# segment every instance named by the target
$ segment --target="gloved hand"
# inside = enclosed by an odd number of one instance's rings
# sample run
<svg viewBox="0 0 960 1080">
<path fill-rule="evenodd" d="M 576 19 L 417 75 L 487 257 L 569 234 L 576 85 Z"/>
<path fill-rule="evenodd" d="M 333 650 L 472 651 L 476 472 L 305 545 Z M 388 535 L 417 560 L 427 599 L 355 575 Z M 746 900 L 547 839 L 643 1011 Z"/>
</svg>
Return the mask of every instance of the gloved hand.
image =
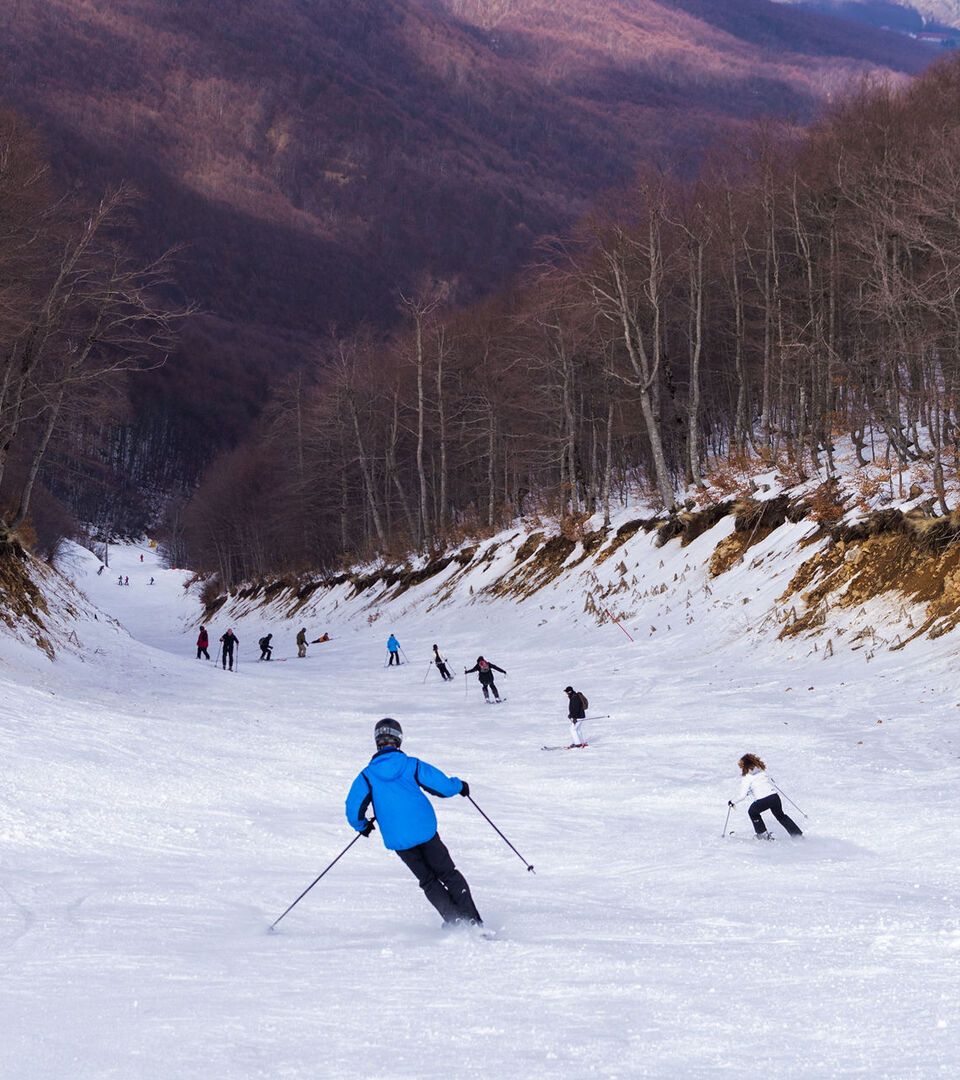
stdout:
<svg viewBox="0 0 960 1080">
<path fill-rule="evenodd" d="M 369 837 L 370 834 L 375 831 L 375 824 L 374 820 L 367 820 L 364 828 L 359 833 L 365 837 Z"/>
<path fill-rule="evenodd" d="M 728 807 L 733 808 L 735 807 L 735 803 L 732 801 L 728 800 Z"/>
<path fill-rule="evenodd" d="M 462 787 L 459 794 L 464 797 L 468 797 L 470 793 L 470 789 L 468 783 L 465 781 L 461 780 Z"/>
</svg>

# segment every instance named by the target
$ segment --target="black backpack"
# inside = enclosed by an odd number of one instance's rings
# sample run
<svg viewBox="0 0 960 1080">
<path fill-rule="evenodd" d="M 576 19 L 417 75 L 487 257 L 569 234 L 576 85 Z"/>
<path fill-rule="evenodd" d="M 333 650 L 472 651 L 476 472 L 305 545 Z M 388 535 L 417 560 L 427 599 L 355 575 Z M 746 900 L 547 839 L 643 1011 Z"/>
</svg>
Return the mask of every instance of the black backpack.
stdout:
<svg viewBox="0 0 960 1080">
<path fill-rule="evenodd" d="M 577 696 L 578 696 L 582 704 L 585 713 L 589 707 L 589 703 L 586 695 L 581 692 L 577 692 Z"/>
</svg>

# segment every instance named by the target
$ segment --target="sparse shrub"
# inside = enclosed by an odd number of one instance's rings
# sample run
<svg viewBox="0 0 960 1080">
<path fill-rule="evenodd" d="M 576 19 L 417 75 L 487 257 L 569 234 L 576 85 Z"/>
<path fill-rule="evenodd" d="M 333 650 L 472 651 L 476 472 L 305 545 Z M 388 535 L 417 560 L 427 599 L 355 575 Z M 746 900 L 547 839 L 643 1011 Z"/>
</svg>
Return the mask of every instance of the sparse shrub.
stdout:
<svg viewBox="0 0 960 1080">
<path fill-rule="evenodd" d="M 820 486 L 805 500 L 811 517 L 820 524 L 828 527 L 836 524 L 844 516 L 845 510 L 836 480 L 830 480 Z"/>
<path fill-rule="evenodd" d="M 203 584 L 200 591 L 200 599 L 204 609 L 210 609 L 220 605 L 225 595 L 222 583 L 218 576 L 213 576 L 204 580 Z"/>
<path fill-rule="evenodd" d="M 585 524 L 589 519 L 591 515 L 587 512 L 581 512 L 564 515 L 560 523 L 560 529 L 561 535 L 567 539 L 575 542 L 579 542 L 583 540 L 585 533 Z"/>
</svg>

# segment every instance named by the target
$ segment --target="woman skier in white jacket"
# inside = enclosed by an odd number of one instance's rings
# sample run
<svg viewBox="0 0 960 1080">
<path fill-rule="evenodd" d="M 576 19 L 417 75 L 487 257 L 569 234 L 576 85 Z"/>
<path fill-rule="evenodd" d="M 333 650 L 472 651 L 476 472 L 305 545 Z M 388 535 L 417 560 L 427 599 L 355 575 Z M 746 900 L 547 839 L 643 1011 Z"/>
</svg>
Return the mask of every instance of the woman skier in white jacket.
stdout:
<svg viewBox="0 0 960 1080">
<path fill-rule="evenodd" d="M 743 777 L 739 796 L 737 800 L 728 802 L 728 806 L 732 808 L 746 799 L 751 799 L 747 811 L 755 830 L 757 838 L 773 839 L 763 822 L 762 814 L 769 810 L 792 837 L 803 836 L 802 831 L 790 817 L 784 813 L 780 796 L 765 772 L 765 763 L 756 755 L 747 752 L 738 762 Z"/>
</svg>

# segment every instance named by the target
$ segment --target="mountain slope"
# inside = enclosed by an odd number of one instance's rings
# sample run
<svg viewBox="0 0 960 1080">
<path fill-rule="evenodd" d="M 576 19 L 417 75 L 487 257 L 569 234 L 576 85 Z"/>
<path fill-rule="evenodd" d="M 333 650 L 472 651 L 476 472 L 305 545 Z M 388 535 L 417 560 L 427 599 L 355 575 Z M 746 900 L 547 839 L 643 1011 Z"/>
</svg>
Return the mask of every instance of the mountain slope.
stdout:
<svg viewBox="0 0 960 1080">
<path fill-rule="evenodd" d="M 960 0 L 913 0 L 901 3 L 896 0 L 777 0 L 777 2 L 790 4 L 810 10 L 837 14 L 844 18 L 865 22 L 875 27 L 885 27 L 908 33 L 916 33 L 923 30 L 925 23 L 948 27 L 960 27 Z"/>
<path fill-rule="evenodd" d="M 741 567 L 711 581 L 704 570 L 716 536 L 655 548 L 644 534 L 618 552 L 652 596 L 641 617 L 627 621 L 637 641 L 583 616 L 577 571 L 530 601 L 472 597 L 465 584 L 444 606 L 386 604 L 384 616 L 342 603 L 323 625 L 334 637 L 298 661 L 291 646 L 302 621 L 251 614 L 241 625 L 238 673 L 196 659 L 185 573 L 156 565 L 154 552 L 112 548 L 111 571 L 131 578 L 124 588 L 79 552 L 72 573 L 100 610 L 73 623 L 85 647 L 32 671 L 5 632 L 0 632 L 0 736 L 5 770 L 0 937 L 9 956 L 0 1003 L 0 1075 L 21 1078 L 124 1076 L 125 1080 L 356 1077 L 564 1080 L 588 1075 L 658 1080 L 729 1075 L 733 1061 L 775 1078 L 949 1076 L 957 1069 L 957 891 L 955 791 L 960 774 L 951 695 L 957 672 L 950 640 L 916 642 L 908 652 L 822 652 L 751 629 L 752 607 L 771 601 L 805 524 L 759 542 Z M 497 940 L 442 929 L 415 880 L 376 834 L 360 840 L 270 934 L 267 928 L 354 836 L 342 813 L 346 789 L 373 752 L 372 725 L 389 714 L 404 725 L 404 750 L 470 782 L 471 796 L 537 872 L 529 873 L 466 798 L 435 800 L 439 829 Z M 740 784 L 735 761 L 747 750 L 762 756 L 805 837 L 756 843 L 743 804 L 726 814 Z M 459 670 L 482 651 L 504 667 L 505 705 L 484 706 L 476 681 L 442 683 L 428 660 L 435 640 Z M 543 753 L 570 738 L 563 687 L 571 683 L 589 696 L 588 749 Z M 385 670 L 384 639 L 395 629 L 412 663 Z M 282 662 L 256 663 L 253 641 L 270 630 Z M 647 618 L 670 598 L 659 585 L 679 593 L 674 616 Z M 222 616 L 210 628 L 214 642 L 228 625 Z"/>
<path fill-rule="evenodd" d="M 152 253 L 171 244 L 187 245 L 180 259 L 181 285 L 208 313 L 188 335 L 179 360 L 139 384 L 141 433 L 164 429 L 171 443 L 148 454 L 162 483 L 172 461 L 196 461 L 245 430 L 276 376 L 309 355 L 313 339 L 330 326 L 387 325 L 396 318 L 396 287 L 410 288 L 424 272 L 459 282 L 458 297 L 465 300 L 500 283 L 527 256 L 536 235 L 569 226 L 604 189 L 627 183 L 639 160 L 690 164 L 716 134 L 768 111 L 803 120 L 853 79 L 878 71 L 898 78 L 919 70 L 931 54 L 908 41 L 754 0 L 736 7 L 706 0 L 489 4 L 464 0 L 273 0 L 268 4 L 190 0 L 15 0 L 1 10 L 3 97 L 41 122 L 64 181 L 96 189 L 125 176 L 143 191 L 144 246 Z"/>
</svg>

